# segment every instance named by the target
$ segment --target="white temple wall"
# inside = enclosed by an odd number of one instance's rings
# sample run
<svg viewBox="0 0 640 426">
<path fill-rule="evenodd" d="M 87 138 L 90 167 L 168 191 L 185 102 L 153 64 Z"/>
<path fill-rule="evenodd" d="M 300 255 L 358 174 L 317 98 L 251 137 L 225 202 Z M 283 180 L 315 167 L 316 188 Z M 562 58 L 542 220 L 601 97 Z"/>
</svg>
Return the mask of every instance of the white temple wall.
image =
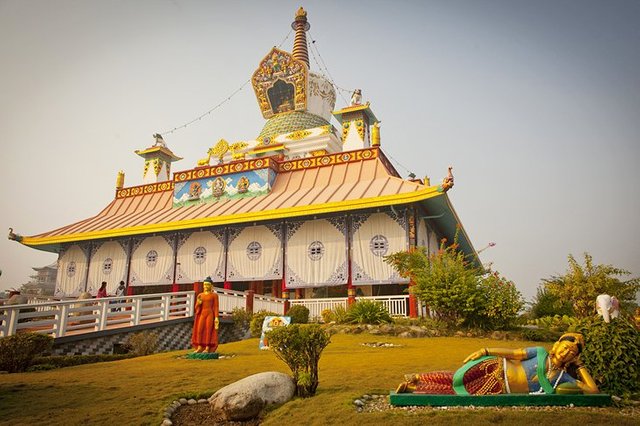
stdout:
<svg viewBox="0 0 640 426">
<path fill-rule="evenodd" d="M 171 235 L 146 237 L 142 239 L 134 239 L 134 246 L 131 260 L 129 281 L 131 286 L 173 284 L 174 260 L 174 254 L 173 243 L 175 236 Z"/>
<path fill-rule="evenodd" d="M 304 221 L 287 222 L 286 255 L 286 270 L 285 275 L 286 285 L 288 289 L 341 285 L 346 284 L 348 279 L 347 239 L 346 216 Z"/>
<path fill-rule="evenodd" d="M 384 261 L 384 256 L 410 248 L 407 231 L 407 223 L 404 211 L 397 213 L 391 212 L 384 212 L 368 214 L 352 215 L 352 238 L 351 257 L 352 281 L 354 285 L 374 284 L 407 283 L 408 279 L 400 277 L 396 270 Z"/>
<path fill-rule="evenodd" d="M 79 245 L 75 244 L 70 246 L 60 253 L 58 261 L 58 271 L 56 281 L 56 285 L 55 296 L 59 297 L 66 296 L 76 296 L 85 291 L 85 287 L 87 268 L 88 264 L 86 251 Z"/>
<path fill-rule="evenodd" d="M 224 281 L 225 266 L 224 233 L 224 229 L 216 231 L 209 230 L 182 234 L 179 237 L 177 257 L 177 264 L 176 283 L 192 283 L 198 281 L 202 281 L 207 277 L 211 277 L 214 282 L 220 282 Z"/>
<path fill-rule="evenodd" d="M 240 281 L 269 280 L 282 278 L 283 255 L 282 228 L 282 222 L 271 225 L 261 225 L 238 228 L 232 227 L 228 229 L 227 280 L 231 282 Z"/>
<path fill-rule="evenodd" d="M 127 252 L 124 246 L 125 242 L 115 241 L 108 241 L 106 242 L 95 242 L 89 264 L 89 271 L 87 285 L 87 291 L 94 295 L 96 294 L 102 282 L 107 282 L 107 293 L 113 295 L 121 280 L 126 282 L 127 264 Z"/>
</svg>

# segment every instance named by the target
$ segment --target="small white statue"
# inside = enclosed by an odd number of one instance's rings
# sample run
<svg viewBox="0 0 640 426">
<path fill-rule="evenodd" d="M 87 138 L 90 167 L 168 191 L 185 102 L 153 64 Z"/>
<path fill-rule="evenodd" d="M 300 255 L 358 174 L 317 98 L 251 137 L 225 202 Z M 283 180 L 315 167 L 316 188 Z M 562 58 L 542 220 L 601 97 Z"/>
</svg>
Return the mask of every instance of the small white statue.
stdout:
<svg viewBox="0 0 640 426">
<path fill-rule="evenodd" d="M 616 319 L 619 315 L 619 301 L 615 296 L 611 296 L 606 294 L 602 294 L 597 296 L 596 303 L 596 310 L 598 315 L 602 316 L 605 322 L 609 323 L 611 318 Z"/>
<path fill-rule="evenodd" d="M 361 89 L 355 89 L 352 95 L 351 100 L 351 105 L 361 105 L 362 97 L 361 93 Z"/>
</svg>

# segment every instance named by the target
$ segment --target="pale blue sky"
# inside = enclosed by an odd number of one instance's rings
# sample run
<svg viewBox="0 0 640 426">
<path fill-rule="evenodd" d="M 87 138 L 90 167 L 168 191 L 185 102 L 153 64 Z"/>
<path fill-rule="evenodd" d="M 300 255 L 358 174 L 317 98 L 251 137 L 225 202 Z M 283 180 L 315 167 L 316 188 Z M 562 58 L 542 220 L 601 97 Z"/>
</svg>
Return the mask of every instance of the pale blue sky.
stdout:
<svg viewBox="0 0 640 426">
<path fill-rule="evenodd" d="M 116 171 L 125 170 L 127 186 L 141 184 L 143 160 L 132 152 L 152 144 L 151 134 L 182 125 L 219 103 L 249 79 L 262 57 L 288 34 L 295 10 L 301 5 L 308 10 L 312 37 L 336 85 L 346 89 L 360 88 L 382 124 L 382 146 L 404 177 L 410 171 L 438 182 L 452 163 L 457 185 L 448 193 L 477 250 L 494 240 L 497 244 L 480 255 L 514 282 L 527 298 L 533 296 L 541 278 L 565 272 L 567 254 L 591 253 L 597 263 L 611 263 L 640 275 L 640 168 L 640 0 L 482 1 L 271 1 L 239 2 L 217 1 L 124 1 L 0 0 L 0 133 L 3 156 L 0 226 L 30 236 L 95 215 L 113 199 Z M 256 138 L 264 123 L 249 85 L 223 106 L 193 125 L 164 137 L 167 144 L 184 159 L 174 165 L 174 171 L 191 168 L 219 138 L 236 141 Z M 50 264 L 57 256 L 24 247 L 0 238 L 0 290 L 26 283 L 32 267 Z M 292 49 L 292 36 L 282 46 Z M 312 70 L 320 70 L 312 57 Z M 345 106 L 340 95 L 336 107 Z"/>
</svg>

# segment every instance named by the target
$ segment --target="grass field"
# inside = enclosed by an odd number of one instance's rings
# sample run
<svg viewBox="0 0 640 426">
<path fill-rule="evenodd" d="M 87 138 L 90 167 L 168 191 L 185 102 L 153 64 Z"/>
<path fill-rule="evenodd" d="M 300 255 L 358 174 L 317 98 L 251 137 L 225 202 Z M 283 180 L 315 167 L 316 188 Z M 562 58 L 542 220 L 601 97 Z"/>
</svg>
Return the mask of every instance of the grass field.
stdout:
<svg viewBox="0 0 640 426">
<path fill-rule="evenodd" d="M 180 357 L 187 351 L 180 351 L 118 361 L 39 372 L 0 375 L 0 425 L 160 425 L 165 407 L 178 397 L 209 396 L 223 386 L 252 374 L 265 371 L 278 371 L 289 373 L 288 368 L 270 352 L 258 350 L 258 339 L 220 345 L 219 354 L 235 356 L 230 358 L 211 361 L 188 360 Z M 264 419 L 263 425 L 388 425 L 489 424 L 513 424 L 592 425 L 599 424 L 640 425 L 640 416 L 629 410 L 574 408 L 549 411 L 535 410 L 485 409 L 471 410 L 451 409 L 447 410 L 425 409 L 414 412 L 399 410 L 365 413 L 357 413 L 352 401 L 364 394 L 386 394 L 398 384 L 406 373 L 437 370 L 455 369 L 468 354 L 481 347 L 511 347 L 534 346 L 533 342 L 498 341 L 475 338 L 441 338 L 407 339 L 385 336 L 337 334 L 324 352 L 320 364 L 320 385 L 316 396 L 308 399 L 296 399 L 269 412 Z M 372 348 L 361 343 L 383 341 L 403 346 L 390 348 Z"/>
</svg>

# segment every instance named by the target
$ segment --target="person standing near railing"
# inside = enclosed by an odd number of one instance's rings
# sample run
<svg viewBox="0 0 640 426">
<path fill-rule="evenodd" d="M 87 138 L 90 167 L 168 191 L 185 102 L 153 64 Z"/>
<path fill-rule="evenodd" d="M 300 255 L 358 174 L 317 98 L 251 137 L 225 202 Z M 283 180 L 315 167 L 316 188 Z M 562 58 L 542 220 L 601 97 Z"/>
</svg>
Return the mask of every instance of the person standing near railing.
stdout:
<svg viewBox="0 0 640 426">
<path fill-rule="evenodd" d="M 98 291 L 96 298 L 99 298 L 108 297 L 107 291 L 106 286 L 107 288 L 107 282 L 103 281 L 101 284 L 101 286 Z"/>
<path fill-rule="evenodd" d="M 117 286 L 115 294 L 116 298 L 117 296 L 124 297 L 125 295 L 126 289 L 124 281 L 121 280 L 118 287 Z M 125 302 L 124 298 L 119 300 L 115 302 L 119 304 L 120 304 Z M 114 310 L 120 312 L 122 308 L 119 307 Z"/>
</svg>

